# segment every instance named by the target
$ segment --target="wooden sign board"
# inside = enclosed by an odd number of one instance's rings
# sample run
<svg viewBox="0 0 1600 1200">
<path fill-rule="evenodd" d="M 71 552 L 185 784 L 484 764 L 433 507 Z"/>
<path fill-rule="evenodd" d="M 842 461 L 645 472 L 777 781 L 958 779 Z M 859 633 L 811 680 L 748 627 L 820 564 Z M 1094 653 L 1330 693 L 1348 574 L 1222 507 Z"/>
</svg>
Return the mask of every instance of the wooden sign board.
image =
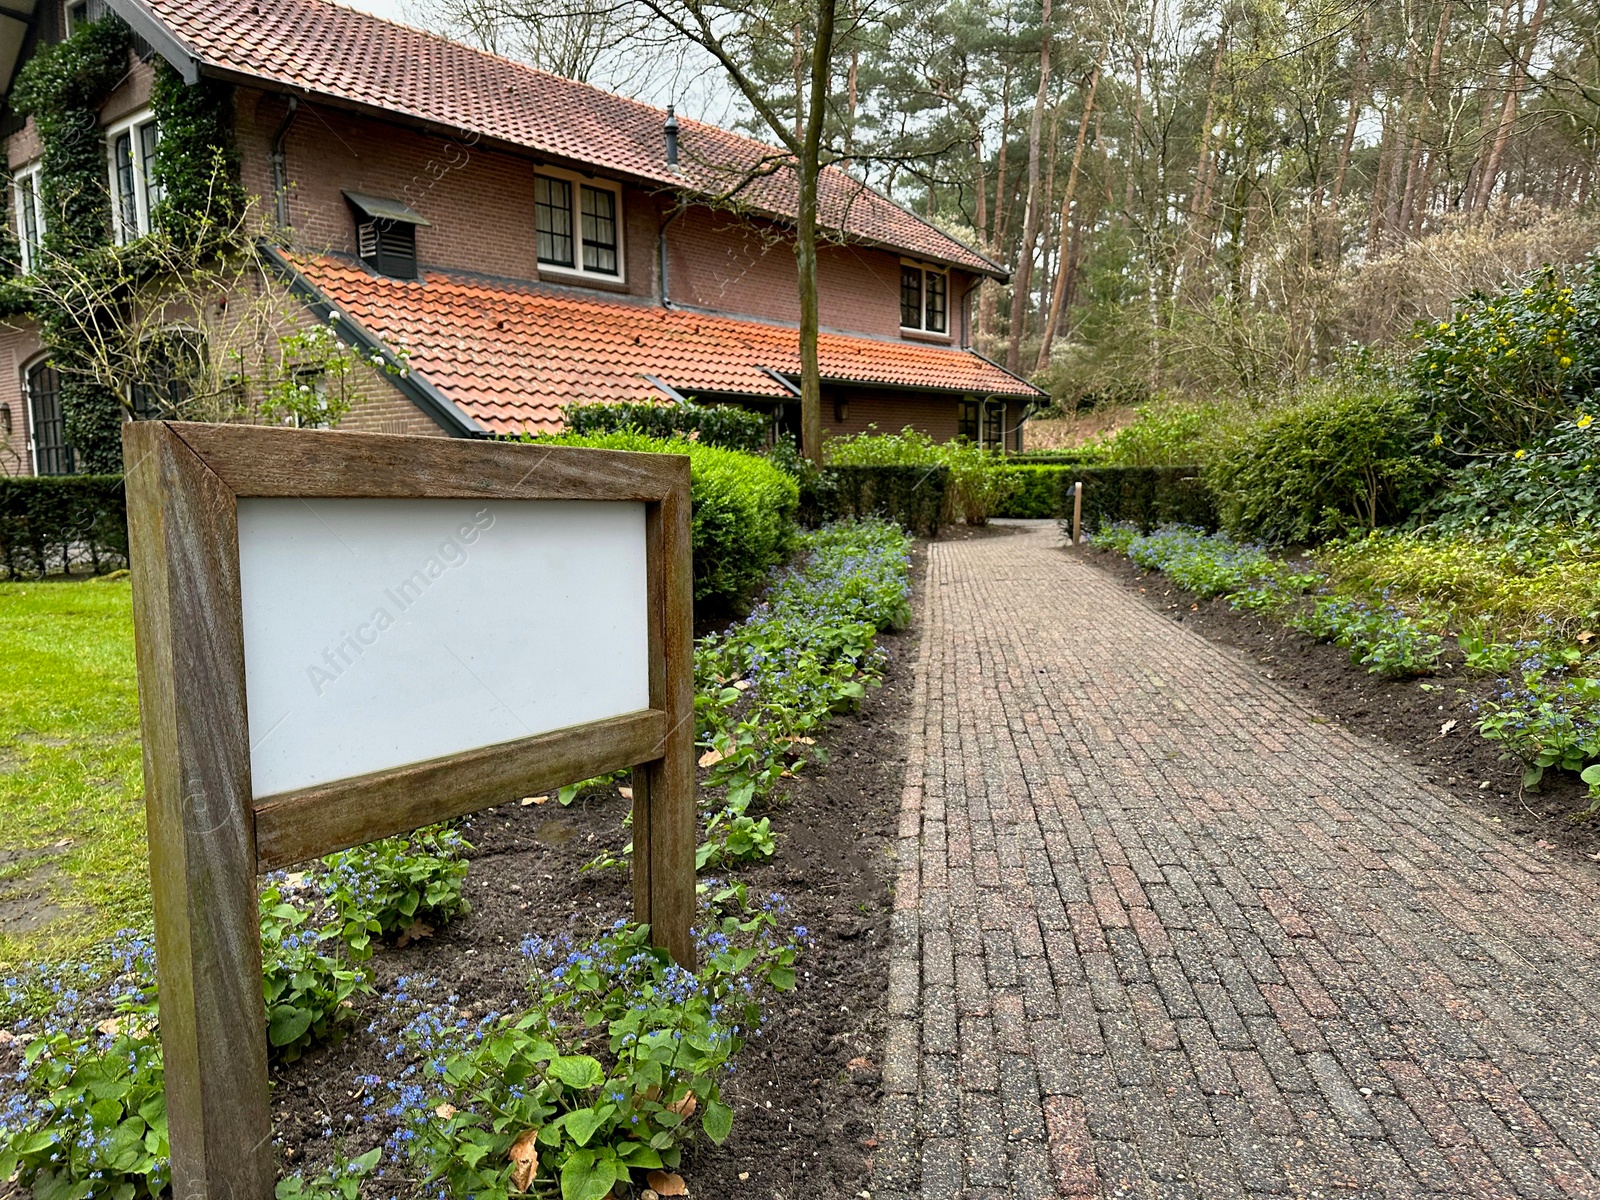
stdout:
<svg viewBox="0 0 1600 1200">
<path fill-rule="evenodd" d="M 225 425 L 137 422 L 123 428 L 163 1050 L 175 1196 L 187 1200 L 268 1200 L 274 1189 L 256 875 L 618 769 L 633 768 L 635 915 L 679 961 L 691 965 L 695 835 L 689 471 L 687 458 L 562 447 Z"/>
</svg>

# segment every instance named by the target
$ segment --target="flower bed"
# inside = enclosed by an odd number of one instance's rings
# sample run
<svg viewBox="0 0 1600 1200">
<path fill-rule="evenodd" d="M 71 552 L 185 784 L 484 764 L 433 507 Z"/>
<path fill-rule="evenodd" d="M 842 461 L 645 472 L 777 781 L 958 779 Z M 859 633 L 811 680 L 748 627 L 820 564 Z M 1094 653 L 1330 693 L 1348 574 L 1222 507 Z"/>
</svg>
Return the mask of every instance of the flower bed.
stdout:
<svg viewBox="0 0 1600 1200">
<path fill-rule="evenodd" d="M 745 884 L 701 882 L 700 973 L 684 973 L 648 946 L 645 932 L 623 921 L 596 936 L 532 939 L 523 944 L 524 983 L 509 988 L 515 1004 L 468 1017 L 451 988 L 400 976 L 382 999 L 407 1015 L 385 1055 L 397 1067 L 360 1077 L 361 1122 L 345 1117 L 347 1135 L 324 1169 L 283 1180 L 280 1196 L 353 1197 L 369 1174 L 427 1194 L 491 1196 L 559 1190 L 565 1200 L 604 1197 L 614 1183 L 672 1167 L 702 1131 L 714 1143 L 726 1138 L 734 1120 L 721 1083 L 748 1039 L 763 1028 L 773 996 L 792 988 L 805 928 L 790 929 L 781 899 L 753 897 Z M 813 737 L 829 714 L 857 704 L 884 664 L 872 635 L 908 619 L 908 541 L 883 523 L 852 523 L 809 534 L 800 557 L 747 620 L 701 643 L 696 673 L 715 694 L 701 699 L 703 743 L 729 750 L 709 818 L 708 859 L 726 866 L 773 852 L 770 818 L 747 812 L 820 752 Z M 117 962 L 19 973 L 0 994 L 10 1053 L 22 1063 L 0 1086 L 0 1167 L 43 1195 L 140 1198 L 157 1194 L 165 1182 L 167 1148 L 149 947 L 135 939 Z M 262 928 L 269 1039 L 277 1074 L 344 1033 L 360 1043 L 353 1018 L 373 991 L 376 944 L 387 939 L 399 949 L 465 913 L 467 843 L 453 831 L 439 829 L 334 855 L 313 873 L 274 876 L 263 893 Z M 765 834 L 766 851 L 743 856 L 732 833 L 741 815 Z"/>
</svg>

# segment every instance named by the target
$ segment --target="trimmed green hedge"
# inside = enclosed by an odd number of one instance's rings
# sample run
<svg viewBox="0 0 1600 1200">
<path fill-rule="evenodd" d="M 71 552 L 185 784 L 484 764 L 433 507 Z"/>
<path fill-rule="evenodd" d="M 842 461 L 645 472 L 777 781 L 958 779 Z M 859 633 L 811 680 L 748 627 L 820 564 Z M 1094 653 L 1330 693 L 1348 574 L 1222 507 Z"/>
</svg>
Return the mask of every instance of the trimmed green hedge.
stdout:
<svg viewBox="0 0 1600 1200">
<path fill-rule="evenodd" d="M 831 465 L 809 474 L 802 490 L 801 518 L 809 527 L 844 518 L 876 516 L 895 521 L 910 533 L 935 536 L 947 518 L 951 475 L 947 466 L 927 464 Z"/>
<path fill-rule="evenodd" d="M 651 438 L 635 430 L 583 436 L 569 433 L 539 440 L 559 444 L 638 452 L 686 454 L 691 462 L 692 537 L 695 602 L 714 610 L 732 609 L 749 599 L 774 567 L 786 560 L 793 547 L 799 488 L 794 479 L 761 457 L 698 442 Z"/>
<path fill-rule="evenodd" d="M 1072 482 L 1083 475 L 1085 468 L 1075 465 L 1010 462 L 998 469 L 1018 483 L 1016 489 L 1000 506 L 997 516 L 1019 518 L 1049 518 L 1061 515 L 1061 497 L 1063 488 L 1070 492 Z"/>
<path fill-rule="evenodd" d="M 0 560 L 11 578 L 68 570 L 87 561 L 94 571 L 126 564 L 128 552 L 125 495 L 121 475 L 80 475 L 72 476 L 18 477 L 0 479 Z"/>
<path fill-rule="evenodd" d="M 1105 466 L 1080 468 L 1061 472 L 1058 513 L 1065 524 L 1071 522 L 1073 482 L 1080 480 L 1084 483 L 1083 528 L 1087 533 L 1116 522 L 1129 522 L 1146 533 L 1160 524 L 1177 523 L 1214 530 L 1219 526 L 1215 498 L 1205 483 L 1198 466 Z"/>
<path fill-rule="evenodd" d="M 729 405 L 661 404 L 646 402 L 569 404 L 562 409 L 569 431 L 581 436 L 634 432 L 657 438 L 691 437 L 702 444 L 752 453 L 760 452 L 766 445 L 771 423 L 767 414 Z"/>
</svg>

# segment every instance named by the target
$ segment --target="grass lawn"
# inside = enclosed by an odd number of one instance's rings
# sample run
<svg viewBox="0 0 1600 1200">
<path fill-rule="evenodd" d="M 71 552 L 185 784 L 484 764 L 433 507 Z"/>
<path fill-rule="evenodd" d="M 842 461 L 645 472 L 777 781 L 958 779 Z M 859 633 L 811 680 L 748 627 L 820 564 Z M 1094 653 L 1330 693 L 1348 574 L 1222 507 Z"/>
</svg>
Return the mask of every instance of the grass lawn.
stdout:
<svg viewBox="0 0 1600 1200">
<path fill-rule="evenodd" d="M 118 928 L 149 923 L 149 903 L 130 589 L 127 579 L 99 579 L 0 584 L 0 960 L 13 961 L 83 951 Z"/>
</svg>

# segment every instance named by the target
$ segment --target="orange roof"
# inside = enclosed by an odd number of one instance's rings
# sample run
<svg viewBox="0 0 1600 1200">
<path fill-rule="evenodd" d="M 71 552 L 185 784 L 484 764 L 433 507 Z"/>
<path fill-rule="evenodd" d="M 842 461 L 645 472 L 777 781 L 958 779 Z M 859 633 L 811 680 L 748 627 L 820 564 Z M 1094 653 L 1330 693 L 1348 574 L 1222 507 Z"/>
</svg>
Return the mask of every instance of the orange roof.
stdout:
<svg viewBox="0 0 1600 1200">
<path fill-rule="evenodd" d="M 425 269 L 420 283 L 379 276 L 343 258 L 294 256 L 291 265 L 342 317 L 353 321 L 392 350 L 404 350 L 409 367 L 485 429 L 496 434 L 557 428 L 563 404 L 667 397 L 650 377 L 681 394 L 789 398 L 793 393 L 769 372 L 799 377 L 798 331 L 794 328 L 579 293 Z M 825 332 L 818 337 L 822 377 L 831 382 L 910 387 L 952 393 L 1038 397 L 1038 390 L 970 350 Z"/>
<path fill-rule="evenodd" d="M 724 195 L 756 168 L 766 168 L 738 192 L 738 201 L 759 212 L 792 219 L 797 210 L 796 181 L 791 166 L 765 173 L 788 156 L 763 143 L 706 124 L 680 119 L 681 172 L 669 172 L 665 162 L 663 110 L 323 0 L 109 0 L 139 30 L 152 17 L 175 39 L 192 65 L 215 75 L 250 79 L 339 100 L 525 148 L 665 187 L 712 195 Z M 828 169 L 822 182 L 821 225 L 858 239 L 988 274 L 1004 275 L 997 265 L 838 169 Z"/>
</svg>

